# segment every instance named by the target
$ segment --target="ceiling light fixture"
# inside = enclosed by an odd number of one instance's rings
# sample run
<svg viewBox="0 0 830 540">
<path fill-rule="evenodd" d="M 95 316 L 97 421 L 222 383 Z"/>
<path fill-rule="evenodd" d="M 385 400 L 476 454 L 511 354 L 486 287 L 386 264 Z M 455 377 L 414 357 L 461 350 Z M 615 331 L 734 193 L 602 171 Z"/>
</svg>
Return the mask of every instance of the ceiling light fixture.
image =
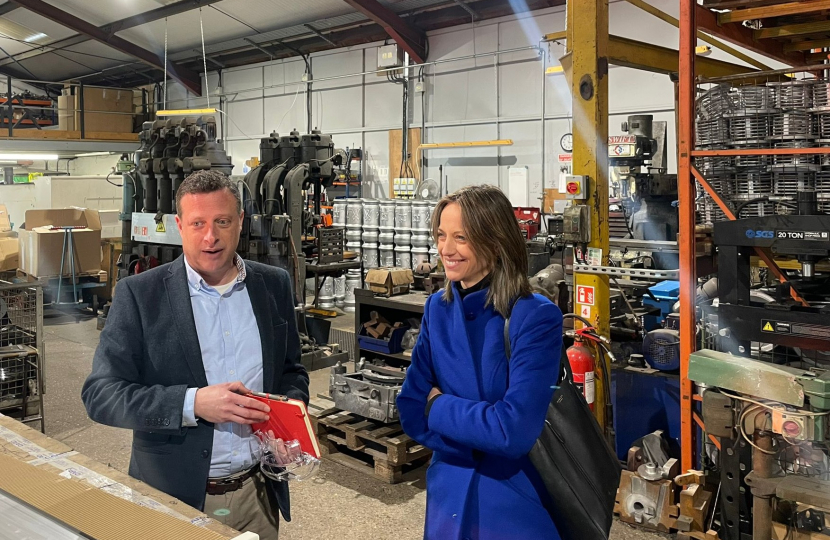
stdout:
<svg viewBox="0 0 830 540">
<path fill-rule="evenodd" d="M 217 112 L 217 108 L 202 108 L 200 109 L 191 109 L 169 110 L 161 110 L 156 113 L 157 116 L 183 116 L 194 115 L 213 114 Z"/>
<path fill-rule="evenodd" d="M 55 154 L 39 154 L 29 153 L 27 154 L 0 154 L 0 160 L 32 160 L 47 161 L 56 160 L 60 157 Z"/>
<path fill-rule="evenodd" d="M 86 153 L 76 154 L 75 157 L 78 158 L 85 157 L 106 156 L 112 155 L 115 153 L 113 152 L 89 152 L 91 153 Z"/>
</svg>

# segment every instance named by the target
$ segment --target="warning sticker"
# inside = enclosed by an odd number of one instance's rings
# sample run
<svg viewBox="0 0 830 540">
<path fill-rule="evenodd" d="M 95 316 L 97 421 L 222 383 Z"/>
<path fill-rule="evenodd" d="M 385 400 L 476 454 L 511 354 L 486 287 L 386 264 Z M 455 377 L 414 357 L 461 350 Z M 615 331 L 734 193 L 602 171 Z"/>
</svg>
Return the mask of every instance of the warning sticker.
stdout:
<svg viewBox="0 0 830 540">
<path fill-rule="evenodd" d="M 781 335 L 791 335 L 808 337 L 814 339 L 830 340 L 830 327 L 826 326 L 769 320 L 762 320 L 761 323 L 763 332 Z"/>
<path fill-rule="evenodd" d="M 165 233 L 166 231 L 163 221 L 159 221 L 156 226 L 155 231 L 159 233 Z"/>
</svg>

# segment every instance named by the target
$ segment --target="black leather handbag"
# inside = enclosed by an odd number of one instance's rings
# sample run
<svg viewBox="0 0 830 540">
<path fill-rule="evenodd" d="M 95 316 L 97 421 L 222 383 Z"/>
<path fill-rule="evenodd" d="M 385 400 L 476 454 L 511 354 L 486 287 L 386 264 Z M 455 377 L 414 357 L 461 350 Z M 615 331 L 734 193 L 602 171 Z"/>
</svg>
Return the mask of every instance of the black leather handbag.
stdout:
<svg viewBox="0 0 830 540">
<path fill-rule="evenodd" d="M 547 410 L 544 429 L 529 453 L 530 460 L 540 476 L 552 502 L 547 509 L 562 540 L 608 540 L 613 517 L 613 509 L 621 475 L 621 465 L 606 441 L 599 425 L 582 394 L 573 383 L 567 359 L 563 353 L 560 363 L 560 379 Z M 508 316 L 504 326 L 505 350 L 509 365 L 511 355 Z"/>
</svg>

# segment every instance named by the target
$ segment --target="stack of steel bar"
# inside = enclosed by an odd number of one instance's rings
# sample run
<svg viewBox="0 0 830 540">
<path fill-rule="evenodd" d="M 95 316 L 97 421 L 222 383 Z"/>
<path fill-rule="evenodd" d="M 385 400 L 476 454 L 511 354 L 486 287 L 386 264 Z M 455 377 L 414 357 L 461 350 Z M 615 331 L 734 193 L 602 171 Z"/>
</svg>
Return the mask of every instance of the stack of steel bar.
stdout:
<svg viewBox="0 0 830 540">
<path fill-rule="evenodd" d="M 803 148 L 830 145 L 830 98 L 827 81 L 810 79 L 735 86 L 720 84 L 701 89 L 696 107 L 696 148 L 703 150 L 769 148 Z M 791 211 L 789 206 L 763 199 L 767 197 L 795 197 L 798 192 L 807 189 L 830 189 L 830 156 L 821 161 L 815 155 L 798 154 L 794 155 L 757 155 L 697 157 L 694 164 L 716 191 L 734 210 L 741 208 L 741 217 L 762 216 Z M 696 205 L 698 223 L 712 223 L 726 219 L 722 211 L 701 188 Z M 830 211 L 830 203 L 823 203 L 822 211 Z"/>
</svg>

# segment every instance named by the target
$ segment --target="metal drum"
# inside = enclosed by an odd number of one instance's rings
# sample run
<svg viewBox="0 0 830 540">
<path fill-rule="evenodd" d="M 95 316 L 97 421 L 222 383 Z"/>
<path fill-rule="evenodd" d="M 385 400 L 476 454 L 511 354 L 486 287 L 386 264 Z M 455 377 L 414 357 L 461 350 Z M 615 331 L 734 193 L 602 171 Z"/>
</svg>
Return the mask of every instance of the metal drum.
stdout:
<svg viewBox="0 0 830 540">
<path fill-rule="evenodd" d="M 362 199 L 348 199 L 346 209 L 346 222 L 347 228 L 360 228 L 362 225 L 363 214 L 362 213 Z"/>
<path fill-rule="evenodd" d="M 439 259 L 438 250 L 434 246 L 429 249 L 430 260 L 431 264 L 437 264 L 437 263 Z"/>
<path fill-rule="evenodd" d="M 411 220 L 412 230 L 422 232 L 428 234 L 430 230 L 430 225 L 429 221 L 430 215 L 430 203 L 427 201 L 418 200 L 420 201 L 413 201 L 411 205 L 412 209 Z"/>
<path fill-rule="evenodd" d="M 363 243 L 377 244 L 379 239 L 379 233 L 377 229 L 364 229 L 362 236 Z"/>
<path fill-rule="evenodd" d="M 363 216 L 363 220 L 362 224 L 364 228 L 378 228 L 380 215 L 380 204 L 378 200 L 374 199 L 363 199 L 363 204 L 362 208 Z"/>
<path fill-rule="evenodd" d="M 377 243 L 363 243 L 361 255 L 364 269 L 368 269 L 377 268 L 379 265 L 379 251 Z"/>
<path fill-rule="evenodd" d="M 354 290 L 362 287 L 362 275 L 360 269 L 352 269 L 347 272 L 345 279 L 345 285 L 344 306 L 343 311 L 351 313 L 355 312 L 355 299 Z"/>
<path fill-rule="evenodd" d="M 429 250 L 425 247 L 414 247 L 411 251 L 411 259 L 412 267 L 413 271 L 417 271 L 422 264 L 430 265 L 430 261 Z"/>
<path fill-rule="evenodd" d="M 394 250 L 395 256 L 395 267 L 402 268 L 411 268 L 411 253 L 410 248 L 407 244 L 407 246 L 396 246 Z"/>
<path fill-rule="evenodd" d="M 346 223 L 347 203 L 345 199 L 336 199 L 333 204 L 333 225 L 336 226 L 345 227 Z"/>
<path fill-rule="evenodd" d="M 411 244 L 413 248 L 429 248 L 429 241 L 430 237 L 426 234 L 413 234 L 411 237 Z M 413 231 L 417 233 L 421 231 Z"/>
<path fill-rule="evenodd" d="M 394 244 L 394 236 L 395 236 L 394 232 L 388 231 L 381 229 L 378 236 L 378 240 L 380 244 Z"/>
<path fill-rule="evenodd" d="M 390 243 L 391 244 L 383 244 L 383 243 L 379 245 L 379 263 L 380 267 L 395 267 L 395 258 L 394 245 Z"/>
<path fill-rule="evenodd" d="M 395 229 L 396 204 L 394 199 L 387 199 L 385 200 L 381 200 L 379 204 L 379 228 L 382 230 L 387 230 L 391 231 Z"/>
<path fill-rule="evenodd" d="M 400 199 L 396 199 L 395 216 L 395 231 L 409 231 L 412 226 L 412 201 Z"/>
<path fill-rule="evenodd" d="M 409 249 L 411 242 L 412 237 L 408 230 L 404 231 L 397 230 L 394 236 L 394 242 L 397 247 L 405 247 Z"/>
<path fill-rule="evenodd" d="M 360 241 L 355 241 L 357 242 L 347 242 L 346 245 L 346 251 L 352 252 L 357 254 L 359 257 L 361 253 L 361 247 L 362 245 Z"/>
<path fill-rule="evenodd" d="M 318 306 L 323 309 L 333 309 L 335 306 L 335 300 L 333 279 L 327 276 L 323 281 L 318 298 Z"/>
<path fill-rule="evenodd" d="M 347 229 L 345 235 L 347 243 L 350 242 L 360 242 L 362 238 L 362 231 L 359 227 L 358 229 Z"/>
<path fill-rule="evenodd" d="M 345 288 L 346 276 L 342 276 L 340 277 L 334 278 L 334 287 L 335 307 L 342 309 L 345 305 Z"/>
</svg>

